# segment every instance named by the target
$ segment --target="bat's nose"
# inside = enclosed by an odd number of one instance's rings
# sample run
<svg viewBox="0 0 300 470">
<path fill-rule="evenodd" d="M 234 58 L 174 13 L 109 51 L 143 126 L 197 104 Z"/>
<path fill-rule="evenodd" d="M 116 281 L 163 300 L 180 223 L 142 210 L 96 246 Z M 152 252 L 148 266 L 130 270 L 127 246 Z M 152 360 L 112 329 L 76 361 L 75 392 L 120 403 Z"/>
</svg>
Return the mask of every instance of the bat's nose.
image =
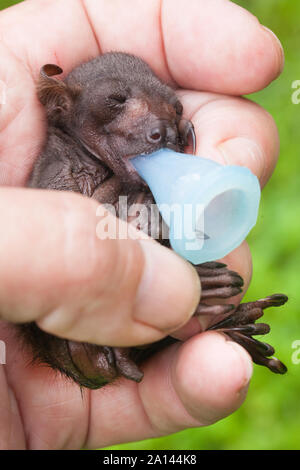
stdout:
<svg viewBox="0 0 300 470">
<path fill-rule="evenodd" d="M 155 126 L 150 128 L 147 132 L 146 137 L 148 142 L 152 144 L 164 143 L 166 136 L 166 128 L 164 124 L 163 123 L 159 123 L 159 124 Z"/>
<path fill-rule="evenodd" d="M 168 122 L 160 122 L 151 126 L 146 133 L 146 137 L 148 142 L 152 144 L 159 144 L 165 146 L 169 146 L 167 145 L 171 144 L 176 147 L 177 135 L 176 130 L 172 129 L 172 128 Z"/>
</svg>

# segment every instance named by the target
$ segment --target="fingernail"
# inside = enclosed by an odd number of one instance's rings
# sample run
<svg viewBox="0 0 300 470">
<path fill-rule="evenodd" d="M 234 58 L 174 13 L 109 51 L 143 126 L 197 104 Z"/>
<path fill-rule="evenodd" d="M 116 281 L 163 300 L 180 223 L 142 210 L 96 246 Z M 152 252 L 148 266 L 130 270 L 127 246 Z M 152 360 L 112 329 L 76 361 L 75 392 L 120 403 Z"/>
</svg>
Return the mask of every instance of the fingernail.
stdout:
<svg viewBox="0 0 300 470">
<path fill-rule="evenodd" d="M 284 55 L 284 50 L 282 45 L 279 39 L 273 31 L 267 27 L 263 25 L 262 26 L 263 28 L 272 39 L 273 43 L 275 46 L 277 52 L 278 60 L 278 75 L 280 75 L 284 67 L 285 60 Z"/>
<path fill-rule="evenodd" d="M 264 153 L 262 149 L 258 143 L 252 140 L 245 137 L 236 137 L 225 141 L 218 145 L 218 149 L 221 153 L 225 164 L 238 165 L 247 167 L 262 181 L 264 180 L 266 168 L 265 167 L 265 160 Z"/>
<path fill-rule="evenodd" d="M 195 311 L 200 299 L 201 290 L 199 277 L 192 265 L 167 248 L 155 242 L 146 240 L 139 240 L 145 259 L 145 266 L 136 299 L 134 313 L 134 318 L 139 321 L 162 331 L 170 332 L 175 330 L 183 325 L 188 321 Z"/>
</svg>

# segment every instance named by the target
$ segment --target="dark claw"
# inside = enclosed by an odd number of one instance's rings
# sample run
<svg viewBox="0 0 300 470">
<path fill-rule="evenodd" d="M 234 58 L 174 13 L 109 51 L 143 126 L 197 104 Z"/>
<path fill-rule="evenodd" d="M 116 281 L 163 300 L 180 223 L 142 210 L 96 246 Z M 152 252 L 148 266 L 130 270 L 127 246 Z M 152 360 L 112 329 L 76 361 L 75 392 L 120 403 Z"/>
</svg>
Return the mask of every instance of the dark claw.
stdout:
<svg viewBox="0 0 300 470">
<path fill-rule="evenodd" d="M 280 374 L 285 374 L 288 370 L 287 368 L 281 361 L 274 357 L 274 358 L 271 359 L 263 358 L 265 362 L 265 364 L 272 372 Z"/>
<path fill-rule="evenodd" d="M 263 309 L 271 307 L 275 307 L 284 305 L 287 302 L 288 298 L 286 295 L 282 294 L 275 294 L 273 295 L 259 300 L 255 302 L 251 302 L 242 304 L 243 310 L 249 309 L 252 310 L 254 306 L 255 307 Z"/>
<path fill-rule="evenodd" d="M 280 361 L 276 358 L 275 357 L 271 358 L 266 357 L 263 355 L 257 352 L 252 350 L 252 352 L 248 351 L 250 354 L 254 363 L 264 366 L 268 368 L 273 372 L 279 374 L 285 374 L 288 370 L 286 366 Z"/>
<path fill-rule="evenodd" d="M 266 343 L 260 342 L 249 336 L 233 331 L 228 331 L 227 333 L 229 337 L 242 346 L 248 351 L 252 358 L 258 356 L 266 357 L 271 356 L 275 353 L 274 348 Z"/>
<path fill-rule="evenodd" d="M 251 356 L 253 361 L 257 364 L 265 366 L 275 373 L 284 374 L 287 370 L 286 366 L 280 361 L 274 357 L 270 358 L 275 352 L 273 347 L 252 337 L 252 335 L 262 335 L 267 334 L 270 330 L 269 324 L 261 323 L 255 324 L 254 322 L 263 315 L 263 309 L 273 306 L 278 306 L 282 305 L 287 301 L 287 297 L 282 294 L 277 294 L 260 300 L 239 305 L 233 314 L 222 320 L 216 324 L 207 329 L 210 330 L 220 331 L 226 333 L 231 339 L 239 344 L 246 349 Z"/>
<path fill-rule="evenodd" d="M 243 342 L 244 347 L 248 348 L 250 353 L 251 353 L 252 350 L 261 354 L 266 357 L 271 356 L 275 353 L 275 351 L 273 347 L 267 343 L 261 342 L 250 336 L 243 335 L 239 333 L 234 334 L 234 336 L 239 338 L 241 342 Z"/>
<path fill-rule="evenodd" d="M 196 152 L 196 138 L 195 131 L 193 126 L 193 124 L 189 130 L 189 135 L 191 135 L 192 139 L 192 152 L 194 156 Z"/>
<path fill-rule="evenodd" d="M 257 323 L 252 325 L 255 329 L 254 333 L 252 334 L 257 335 L 264 335 L 269 333 L 270 331 L 270 326 L 268 324 L 262 323 Z"/>
<path fill-rule="evenodd" d="M 264 308 L 274 306 L 281 306 L 285 304 L 288 300 L 288 297 L 284 294 L 275 294 L 273 295 L 268 297 L 257 302 L 264 302 L 265 306 L 261 308 Z"/>
<path fill-rule="evenodd" d="M 267 367 L 270 370 L 275 373 L 281 374 L 285 374 L 287 371 L 287 367 L 280 361 L 276 358 L 275 357 L 271 358 L 266 357 L 265 355 L 256 350 L 251 348 L 248 344 L 241 340 L 236 338 L 235 335 L 233 335 L 229 334 L 229 335 L 233 340 L 237 342 L 247 350 L 251 356 L 254 363 Z"/>
<path fill-rule="evenodd" d="M 191 121 L 184 119 L 183 118 L 180 122 L 179 127 L 179 131 L 181 138 L 183 146 L 187 146 L 188 144 L 189 136 L 191 136 L 192 140 L 192 153 L 195 154 L 196 150 L 196 137 L 194 127 Z"/>
<path fill-rule="evenodd" d="M 218 328 L 218 331 L 224 331 L 222 332 L 233 331 L 237 332 L 252 336 L 253 335 L 264 335 L 270 332 L 270 326 L 266 324 L 262 323 L 258 324 L 254 324 L 242 325 L 237 327 L 225 328 Z"/>
</svg>

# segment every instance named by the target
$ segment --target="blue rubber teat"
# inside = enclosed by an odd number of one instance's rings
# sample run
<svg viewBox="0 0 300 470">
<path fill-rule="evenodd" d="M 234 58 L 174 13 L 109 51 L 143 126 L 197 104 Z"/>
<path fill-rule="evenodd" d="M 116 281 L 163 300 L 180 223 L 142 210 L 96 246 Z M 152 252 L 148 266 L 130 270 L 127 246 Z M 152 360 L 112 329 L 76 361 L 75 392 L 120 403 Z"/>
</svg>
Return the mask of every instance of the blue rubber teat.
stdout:
<svg viewBox="0 0 300 470">
<path fill-rule="evenodd" d="M 198 264 L 219 259 L 226 255 L 241 244 L 257 221 L 260 197 L 260 186 L 257 178 L 247 168 L 238 166 L 224 166 L 205 158 L 175 152 L 168 149 L 162 149 L 154 153 L 147 155 L 141 155 L 131 159 L 132 164 L 150 188 L 164 220 L 169 227 L 169 237 L 172 248 L 179 254 L 194 264 Z"/>
</svg>

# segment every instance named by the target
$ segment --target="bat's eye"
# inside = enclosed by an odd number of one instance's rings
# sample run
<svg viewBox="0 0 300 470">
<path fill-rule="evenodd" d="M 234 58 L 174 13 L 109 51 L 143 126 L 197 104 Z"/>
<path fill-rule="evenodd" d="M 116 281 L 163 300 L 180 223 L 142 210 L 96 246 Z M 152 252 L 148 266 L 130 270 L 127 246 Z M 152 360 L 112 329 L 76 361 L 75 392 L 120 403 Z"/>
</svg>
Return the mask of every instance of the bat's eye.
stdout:
<svg viewBox="0 0 300 470">
<path fill-rule="evenodd" d="M 121 105 L 125 103 L 127 99 L 126 95 L 120 94 L 113 94 L 109 96 L 109 99 L 111 103 L 117 105 Z"/>
</svg>

